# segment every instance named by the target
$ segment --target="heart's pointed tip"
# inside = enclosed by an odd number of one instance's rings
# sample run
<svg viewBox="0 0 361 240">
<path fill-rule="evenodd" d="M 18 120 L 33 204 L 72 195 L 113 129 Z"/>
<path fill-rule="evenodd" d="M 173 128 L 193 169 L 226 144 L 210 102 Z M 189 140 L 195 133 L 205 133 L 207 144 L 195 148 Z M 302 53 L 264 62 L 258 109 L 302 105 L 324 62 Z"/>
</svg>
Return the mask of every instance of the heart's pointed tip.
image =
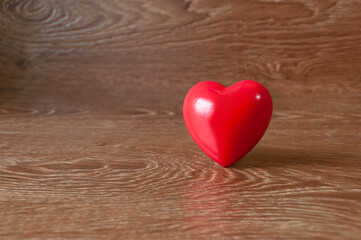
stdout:
<svg viewBox="0 0 361 240">
<path fill-rule="evenodd" d="M 230 167 L 236 163 L 237 162 L 228 163 L 217 161 L 215 161 L 215 162 L 225 168 L 226 168 Z"/>
</svg>

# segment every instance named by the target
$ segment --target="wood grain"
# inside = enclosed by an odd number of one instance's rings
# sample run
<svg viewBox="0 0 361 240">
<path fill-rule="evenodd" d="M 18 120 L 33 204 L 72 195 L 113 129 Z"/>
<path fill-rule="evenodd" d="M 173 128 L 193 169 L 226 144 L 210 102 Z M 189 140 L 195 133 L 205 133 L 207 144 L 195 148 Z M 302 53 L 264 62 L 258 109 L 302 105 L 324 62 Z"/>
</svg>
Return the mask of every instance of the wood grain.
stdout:
<svg viewBox="0 0 361 240">
<path fill-rule="evenodd" d="M 357 0 L 296 0 L 292 1 L 270 0 L 249 1 L 227 0 L 166 0 L 102 1 L 80 0 L 0 0 L 0 238 L 5 239 L 338 239 L 361 239 L 361 2 Z M 189 88 L 199 81 L 212 80 L 228 86 L 243 79 L 255 79 L 268 88 L 274 100 L 274 113 L 269 129 L 259 144 L 246 157 L 230 168 L 224 168 L 214 163 L 200 151 L 187 132 L 182 119 L 182 101 Z"/>
</svg>

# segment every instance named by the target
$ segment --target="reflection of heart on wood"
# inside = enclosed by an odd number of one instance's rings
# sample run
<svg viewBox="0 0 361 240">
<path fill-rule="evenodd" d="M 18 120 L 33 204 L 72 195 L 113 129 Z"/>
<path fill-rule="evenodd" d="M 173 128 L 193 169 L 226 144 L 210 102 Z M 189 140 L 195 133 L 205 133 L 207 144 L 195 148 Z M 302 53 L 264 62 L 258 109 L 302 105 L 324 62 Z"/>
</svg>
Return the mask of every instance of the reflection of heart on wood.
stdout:
<svg viewBox="0 0 361 240">
<path fill-rule="evenodd" d="M 272 113 L 272 100 L 271 96 L 265 87 L 254 81 L 247 80 L 236 83 L 227 88 L 216 82 L 207 81 L 196 84 L 188 93 L 185 98 L 183 106 L 183 114 L 186 126 L 191 136 L 198 145 L 208 156 L 221 165 L 225 167 L 232 165 L 249 152 L 260 140 L 268 127 Z"/>
</svg>

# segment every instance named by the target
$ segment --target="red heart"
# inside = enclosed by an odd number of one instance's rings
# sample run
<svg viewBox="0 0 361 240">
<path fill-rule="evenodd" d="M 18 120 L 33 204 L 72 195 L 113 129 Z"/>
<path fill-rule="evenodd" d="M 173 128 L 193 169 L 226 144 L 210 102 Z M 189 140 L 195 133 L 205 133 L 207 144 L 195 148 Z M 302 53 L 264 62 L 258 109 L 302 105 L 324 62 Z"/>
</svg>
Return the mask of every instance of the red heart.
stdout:
<svg viewBox="0 0 361 240">
<path fill-rule="evenodd" d="M 259 142 L 266 130 L 271 119 L 272 111 L 272 97 L 264 86 L 252 80 L 244 80 L 233 85 L 227 88 L 218 83 L 210 81 L 200 82 L 190 89 L 185 98 L 183 106 L 183 114 L 186 126 L 191 136 L 201 149 L 211 158 L 216 162 L 225 167 L 232 165 L 245 155 Z"/>
</svg>

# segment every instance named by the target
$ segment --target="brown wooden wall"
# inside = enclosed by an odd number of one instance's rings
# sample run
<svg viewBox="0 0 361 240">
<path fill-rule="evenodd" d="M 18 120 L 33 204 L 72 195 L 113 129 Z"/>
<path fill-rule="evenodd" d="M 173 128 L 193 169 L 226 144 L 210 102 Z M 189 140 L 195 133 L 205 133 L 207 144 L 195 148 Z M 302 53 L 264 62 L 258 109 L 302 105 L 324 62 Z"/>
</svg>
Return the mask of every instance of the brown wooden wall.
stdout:
<svg viewBox="0 0 361 240">
<path fill-rule="evenodd" d="M 185 0 L 56 0 L 0 0 L 0 238 L 9 239 L 90 239 L 348 239 L 361 239 L 361 0 Z M 227 86 L 244 79 L 253 79 L 265 85 L 274 99 L 274 114 L 269 128 L 261 142 L 246 157 L 230 168 L 223 168 L 212 161 L 196 146 L 185 128 L 182 117 L 182 101 L 187 91 L 198 82 L 211 79 Z"/>
</svg>

